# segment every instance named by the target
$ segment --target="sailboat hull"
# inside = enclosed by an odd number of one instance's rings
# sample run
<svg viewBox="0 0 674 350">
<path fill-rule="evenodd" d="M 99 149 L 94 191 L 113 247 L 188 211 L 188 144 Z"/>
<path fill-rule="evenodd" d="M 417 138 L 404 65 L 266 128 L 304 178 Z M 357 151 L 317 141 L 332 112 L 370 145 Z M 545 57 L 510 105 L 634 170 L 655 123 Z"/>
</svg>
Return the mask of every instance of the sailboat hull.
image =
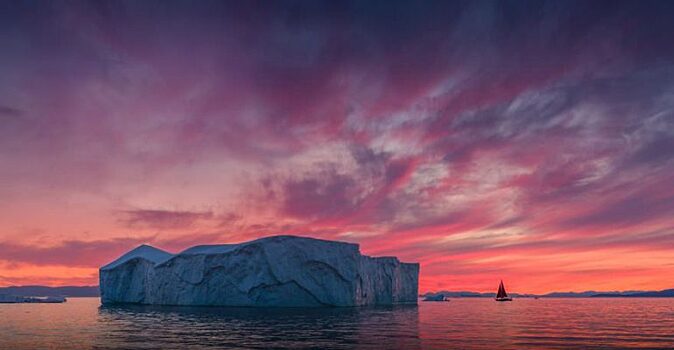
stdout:
<svg viewBox="0 0 674 350">
<path fill-rule="evenodd" d="M 512 301 L 512 298 L 508 297 L 506 298 L 495 298 L 495 300 L 501 302 L 508 301 Z"/>
</svg>

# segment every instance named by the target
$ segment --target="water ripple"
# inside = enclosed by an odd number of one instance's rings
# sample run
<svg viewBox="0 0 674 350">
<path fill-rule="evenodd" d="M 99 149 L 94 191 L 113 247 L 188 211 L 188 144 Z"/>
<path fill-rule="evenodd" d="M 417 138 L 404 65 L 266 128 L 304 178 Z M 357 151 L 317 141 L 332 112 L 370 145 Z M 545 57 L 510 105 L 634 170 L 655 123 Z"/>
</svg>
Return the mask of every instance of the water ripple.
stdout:
<svg viewBox="0 0 674 350">
<path fill-rule="evenodd" d="M 496 303 L 489 299 L 454 299 L 449 303 L 422 303 L 418 306 L 370 308 L 296 309 L 271 309 L 127 306 L 123 307 L 100 307 L 97 298 L 75 298 L 64 304 L 0 304 L 0 349 L 260 349 L 446 349 L 450 348 L 465 349 L 674 349 L 674 299 L 519 299 L 509 303 Z"/>
</svg>

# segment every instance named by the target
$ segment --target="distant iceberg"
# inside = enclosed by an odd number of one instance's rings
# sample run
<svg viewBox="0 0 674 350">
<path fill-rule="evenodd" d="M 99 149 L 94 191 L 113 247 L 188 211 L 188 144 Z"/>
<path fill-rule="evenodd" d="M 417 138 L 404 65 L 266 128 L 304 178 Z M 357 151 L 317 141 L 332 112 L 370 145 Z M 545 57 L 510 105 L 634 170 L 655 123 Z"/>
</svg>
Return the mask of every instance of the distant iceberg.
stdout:
<svg viewBox="0 0 674 350">
<path fill-rule="evenodd" d="M 419 263 L 401 263 L 396 257 L 381 257 L 375 258 L 361 255 L 357 244 L 290 236 L 273 236 L 239 244 L 196 246 L 174 255 L 147 245 L 140 246 L 100 269 L 101 300 L 103 304 L 127 303 L 165 305 L 192 305 L 278 307 L 386 305 L 407 303 L 417 304 Z"/>
<path fill-rule="evenodd" d="M 6 294 L 2 293 L 0 296 L 0 303 L 63 303 L 67 301 L 66 297 L 61 297 L 51 296 L 45 297 L 23 296 L 19 296 Z"/>
<path fill-rule="evenodd" d="M 423 301 L 440 302 L 451 301 L 443 294 L 440 294 L 436 295 L 432 295 L 426 296 L 423 300 Z"/>
</svg>

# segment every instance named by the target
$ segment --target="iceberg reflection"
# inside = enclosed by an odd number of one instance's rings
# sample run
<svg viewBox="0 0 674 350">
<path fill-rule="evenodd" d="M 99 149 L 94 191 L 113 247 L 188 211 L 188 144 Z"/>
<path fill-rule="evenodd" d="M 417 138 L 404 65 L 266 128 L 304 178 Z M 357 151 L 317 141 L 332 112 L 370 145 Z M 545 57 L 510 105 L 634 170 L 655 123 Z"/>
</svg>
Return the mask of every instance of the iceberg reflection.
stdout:
<svg viewBox="0 0 674 350">
<path fill-rule="evenodd" d="M 215 348 L 310 348 L 333 349 L 349 348 L 372 349 L 395 348 L 416 349 L 420 348 L 418 325 L 418 306 L 411 305 L 353 308 L 274 308 L 180 307 L 125 305 L 121 306 L 103 306 L 99 308 L 98 323 L 105 326 L 105 330 L 100 332 L 94 347 L 98 349 L 133 348 L 156 349 Z"/>
</svg>

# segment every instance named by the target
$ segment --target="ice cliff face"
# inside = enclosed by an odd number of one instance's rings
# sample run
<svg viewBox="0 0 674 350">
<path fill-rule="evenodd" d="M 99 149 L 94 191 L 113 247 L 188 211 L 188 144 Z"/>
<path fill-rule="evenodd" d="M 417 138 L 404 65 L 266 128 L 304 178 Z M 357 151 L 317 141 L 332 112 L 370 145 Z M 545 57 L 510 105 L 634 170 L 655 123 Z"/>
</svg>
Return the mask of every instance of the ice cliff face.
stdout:
<svg viewBox="0 0 674 350">
<path fill-rule="evenodd" d="M 128 303 L 167 305 L 271 306 L 342 306 L 385 305 L 417 302 L 419 265 L 415 263 L 400 263 L 396 257 L 371 258 L 360 254 L 358 245 L 347 243 L 290 236 L 275 236 L 243 243 L 228 245 L 196 246 L 174 255 L 146 245 L 140 246 L 100 269 L 101 300 L 103 304 Z"/>
</svg>

